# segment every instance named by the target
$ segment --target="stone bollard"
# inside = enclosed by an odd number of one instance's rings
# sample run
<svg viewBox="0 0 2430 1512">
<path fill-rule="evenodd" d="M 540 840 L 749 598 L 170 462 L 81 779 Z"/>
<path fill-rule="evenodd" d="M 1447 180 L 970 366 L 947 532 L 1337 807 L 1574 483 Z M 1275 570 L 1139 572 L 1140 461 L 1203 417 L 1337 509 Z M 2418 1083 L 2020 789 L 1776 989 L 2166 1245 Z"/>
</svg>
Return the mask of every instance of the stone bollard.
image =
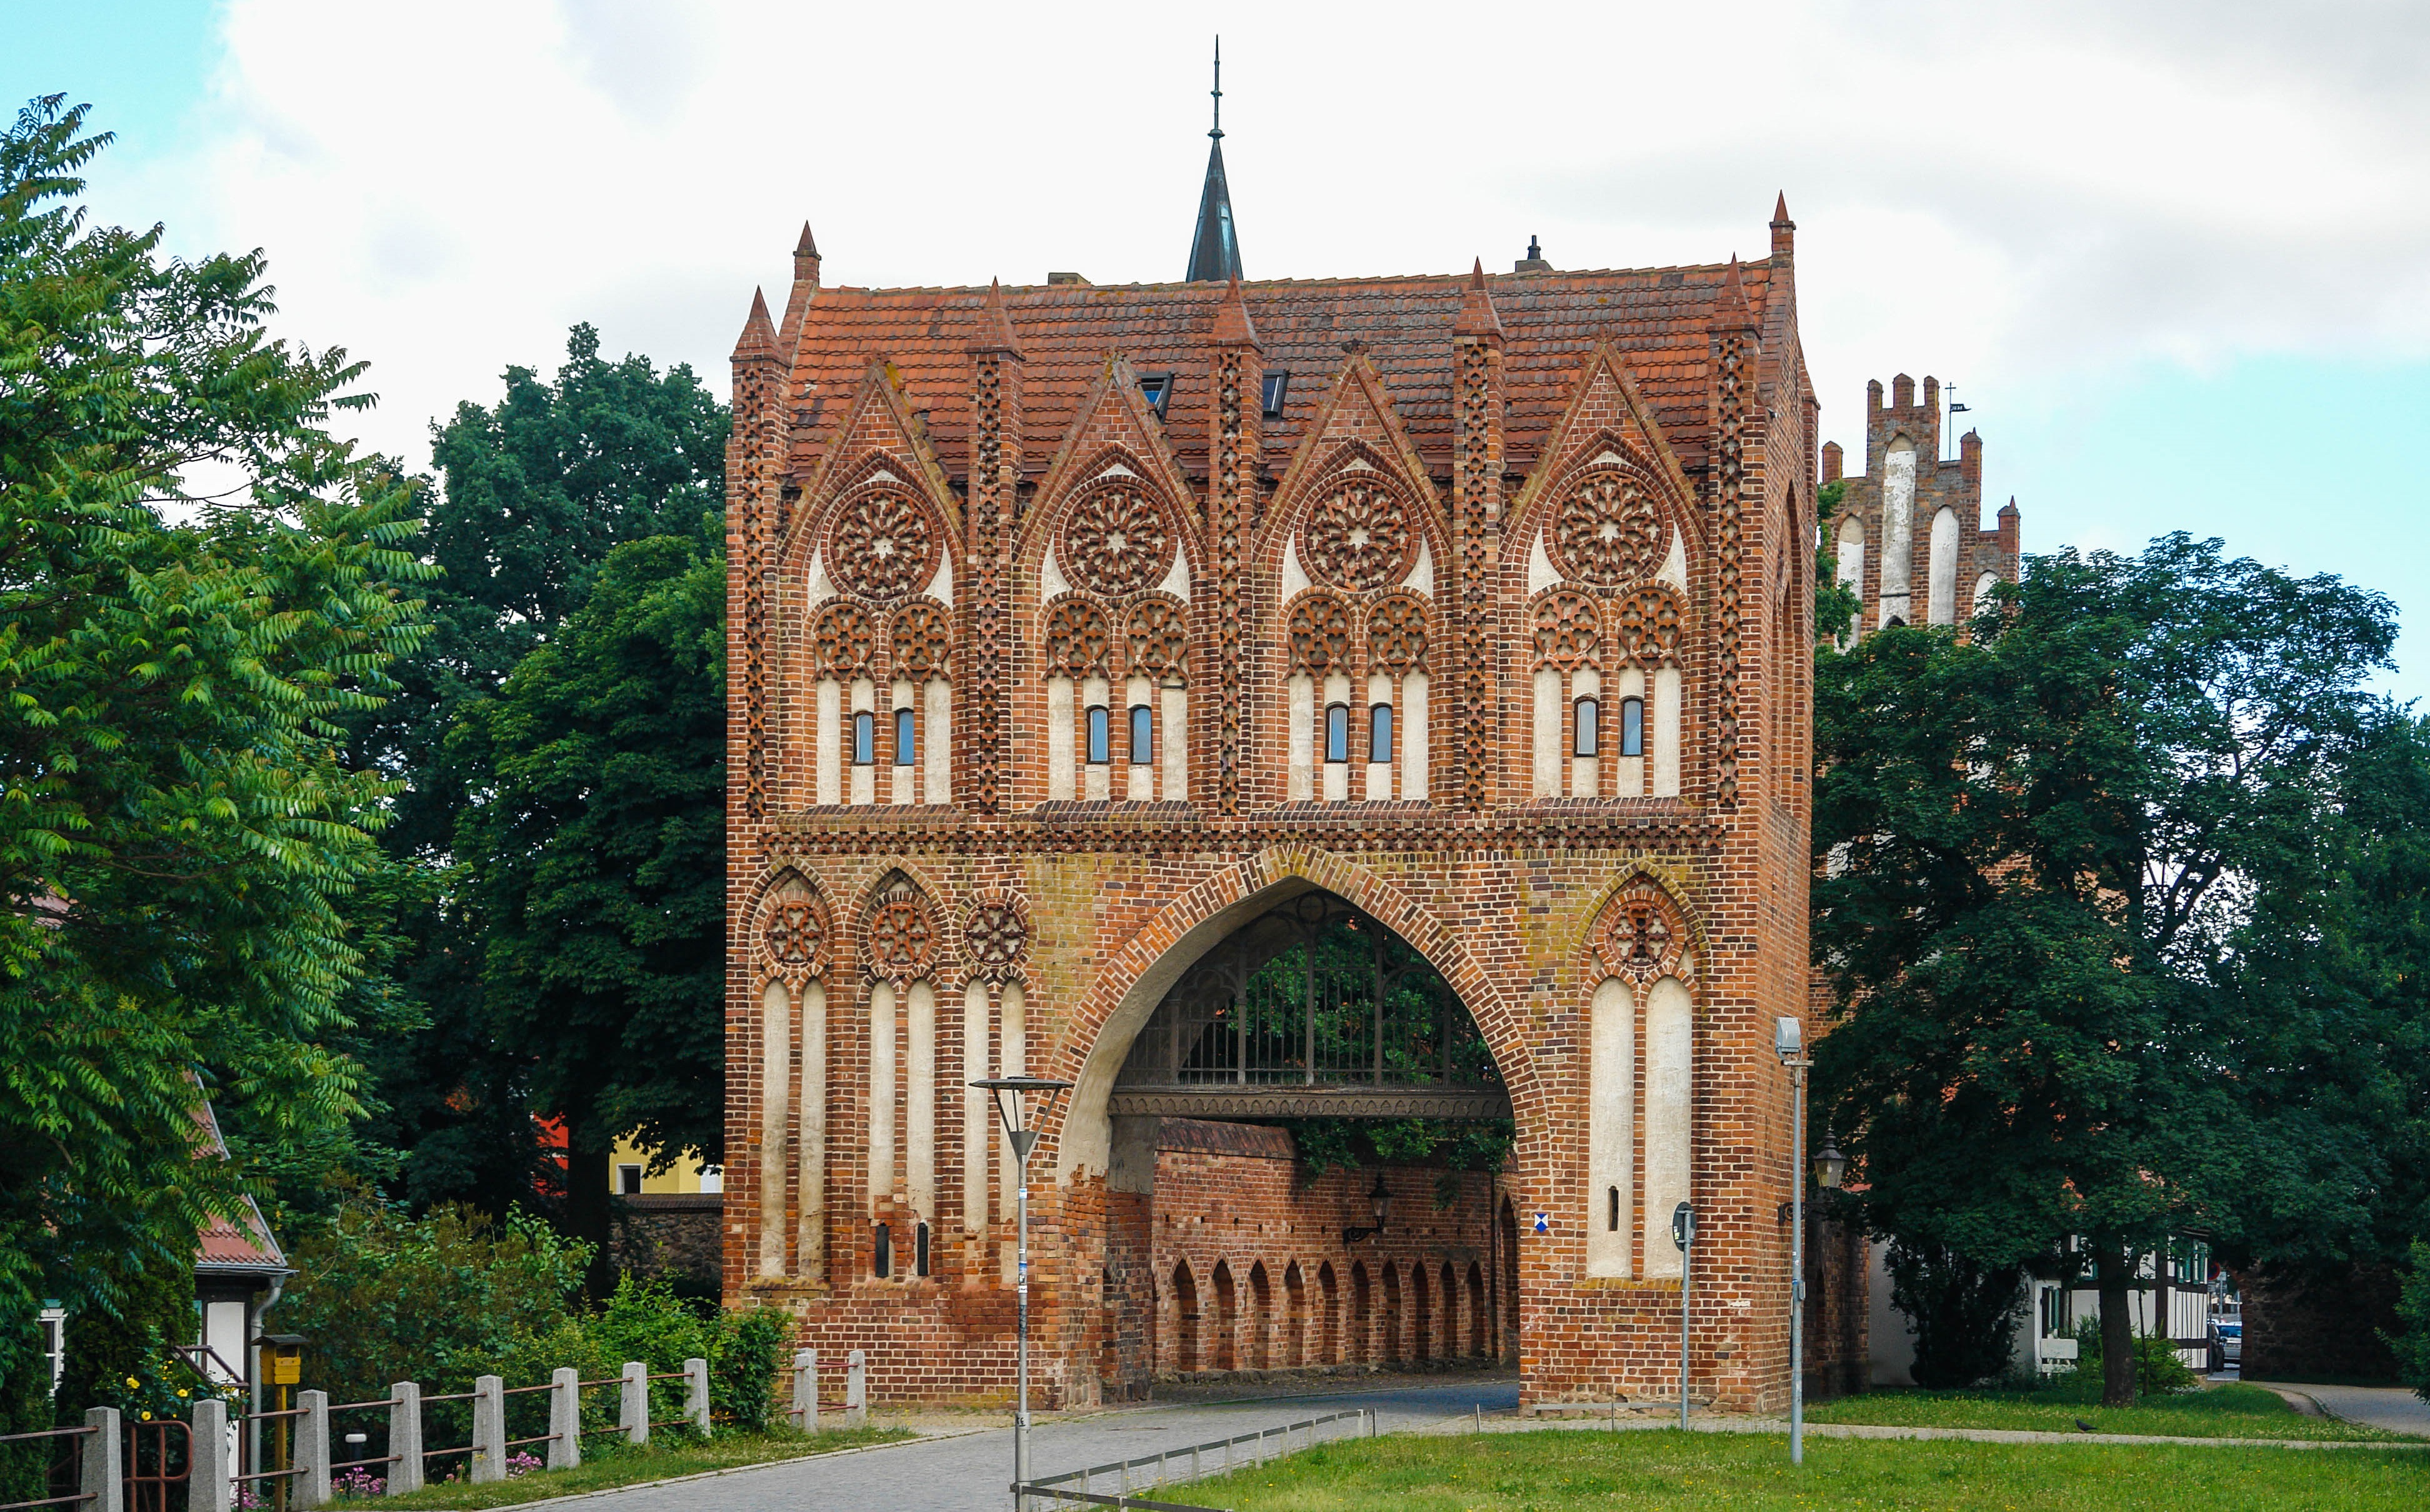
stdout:
<svg viewBox="0 0 2430 1512">
<path fill-rule="evenodd" d="M 579 1371 L 571 1367 L 558 1369 L 551 1373 L 549 1438 L 546 1468 L 552 1470 L 578 1468 L 581 1461 L 581 1438 Z"/>
<path fill-rule="evenodd" d="M 847 1355 L 847 1378 L 844 1419 L 847 1427 L 858 1428 L 867 1426 L 866 1357 L 864 1349 L 853 1349 Z"/>
<path fill-rule="evenodd" d="M 296 1403 L 303 1414 L 295 1421 L 295 1428 L 291 1505 L 303 1510 L 326 1506 L 331 1499 L 329 1429 L 327 1392 L 318 1389 L 307 1389 L 297 1392 Z"/>
<path fill-rule="evenodd" d="M 711 1410 L 707 1364 L 704 1357 L 691 1357 L 684 1361 L 686 1394 L 685 1415 L 697 1433 L 706 1439 L 711 1433 Z"/>
<path fill-rule="evenodd" d="M 486 1374 L 475 1379 L 473 1401 L 473 1427 L 470 1481 L 475 1484 L 503 1482 L 506 1478 L 506 1432 L 502 1377 Z"/>
<path fill-rule="evenodd" d="M 96 1430 L 79 1439 L 79 1487 L 90 1512 L 124 1512 L 123 1425 L 120 1412 L 112 1407 L 90 1407 L 85 1416 L 86 1427 Z"/>
<path fill-rule="evenodd" d="M 232 1512 L 231 1472 L 225 1403 L 213 1395 L 194 1400 L 191 1415 L 191 1446 L 188 1475 L 187 1512 Z"/>
<path fill-rule="evenodd" d="M 813 1349 L 797 1350 L 793 1356 L 792 1405 L 791 1416 L 795 1429 L 807 1433 L 815 1433 L 819 1430 L 818 1414 L 817 1352 Z"/>
<path fill-rule="evenodd" d="M 639 1361 L 626 1361 L 623 1366 L 619 1426 L 624 1430 L 627 1443 L 644 1446 L 650 1438 L 650 1400 L 647 1363 Z"/>
<path fill-rule="evenodd" d="M 391 1384 L 389 1440 L 391 1454 L 395 1456 L 387 1478 L 387 1495 L 402 1495 L 424 1488 L 425 1479 L 421 1393 L 417 1383 L 409 1381 Z"/>
</svg>

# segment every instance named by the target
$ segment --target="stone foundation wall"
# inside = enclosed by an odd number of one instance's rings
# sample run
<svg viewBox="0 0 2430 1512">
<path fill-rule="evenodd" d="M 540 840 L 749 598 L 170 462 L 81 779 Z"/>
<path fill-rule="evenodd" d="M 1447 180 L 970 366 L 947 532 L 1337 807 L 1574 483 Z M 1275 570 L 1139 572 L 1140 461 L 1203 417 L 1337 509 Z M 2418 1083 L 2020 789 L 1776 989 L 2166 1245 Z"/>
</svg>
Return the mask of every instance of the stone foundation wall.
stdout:
<svg viewBox="0 0 2430 1512">
<path fill-rule="evenodd" d="M 2245 1378 L 2296 1383 L 2341 1378 L 2398 1381 L 2399 1366 L 2379 1333 L 2394 1327 L 2400 1282 L 2388 1267 L 2357 1268 L 2337 1277 L 2308 1278 L 2251 1274 L 2239 1277 L 2243 1325 L 2241 1372 Z"/>
<path fill-rule="evenodd" d="M 673 1273 L 713 1289 L 721 1284 L 723 1249 L 722 1221 L 724 1198 L 721 1193 L 634 1194 L 616 1198 L 609 1258 L 618 1269 L 644 1275 Z"/>
</svg>

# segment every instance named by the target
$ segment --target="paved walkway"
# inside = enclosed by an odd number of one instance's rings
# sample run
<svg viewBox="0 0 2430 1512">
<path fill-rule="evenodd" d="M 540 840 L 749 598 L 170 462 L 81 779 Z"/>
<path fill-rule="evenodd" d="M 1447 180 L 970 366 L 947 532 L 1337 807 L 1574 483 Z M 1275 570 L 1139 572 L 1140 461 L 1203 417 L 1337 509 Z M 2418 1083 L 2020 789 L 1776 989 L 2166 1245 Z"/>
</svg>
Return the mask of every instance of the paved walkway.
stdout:
<svg viewBox="0 0 2430 1512">
<path fill-rule="evenodd" d="M 712 1478 L 597 1494 L 567 1504 L 582 1512 L 1000 1512 L 1008 1504 L 1012 1450 L 1008 1427 L 929 1438 L 848 1454 L 734 1471 Z M 1520 1387 L 1514 1379 L 1325 1392 L 1303 1397 L 1137 1408 L 1036 1426 L 1031 1438 L 1032 1473 L 1040 1478 L 1357 1408 L 1373 1409 L 1381 1432 L 1426 1428 L 1456 1416 L 1465 1421 L 1479 1404 L 1487 1414 L 1515 1411 Z"/>
<path fill-rule="evenodd" d="M 2255 1382 L 2277 1390 L 2299 1392 L 2313 1399 L 2327 1414 L 2346 1421 L 2399 1433 L 2430 1437 L 2430 1402 L 2403 1387 L 2385 1387 L 2311 1385 L 2296 1383 Z"/>
</svg>

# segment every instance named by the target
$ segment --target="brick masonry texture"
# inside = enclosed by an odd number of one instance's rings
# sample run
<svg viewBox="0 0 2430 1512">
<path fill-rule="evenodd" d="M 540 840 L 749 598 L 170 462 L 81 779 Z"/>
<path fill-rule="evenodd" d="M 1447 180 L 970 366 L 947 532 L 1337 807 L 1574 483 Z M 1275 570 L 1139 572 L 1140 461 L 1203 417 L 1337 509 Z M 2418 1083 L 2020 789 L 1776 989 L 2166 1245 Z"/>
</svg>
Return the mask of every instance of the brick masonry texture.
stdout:
<svg viewBox="0 0 2430 1512">
<path fill-rule="evenodd" d="M 1078 1084 L 1049 1119 L 1031 1168 L 1033 1389 L 1051 1405 L 1139 1395 L 1159 1373 L 1512 1351 L 1534 1404 L 1675 1391 L 1678 1282 L 1587 1277 L 1587 1010 L 1598 982 L 1621 974 L 1640 1002 L 1658 969 L 1693 996 L 1694 1374 L 1698 1398 L 1768 1408 L 1787 1400 L 1790 1080 L 1772 1051 L 1773 1017 L 1806 1013 L 1815 399 L 1797 337 L 1792 227 L 1781 211 L 1764 260 L 1662 270 L 1096 288 L 827 290 L 807 238 L 781 319 L 757 301 L 737 349 L 729 477 L 728 1126 L 723 1272 L 727 1299 L 791 1308 L 805 1344 L 867 1350 L 879 1396 L 1001 1400 L 1012 1385 L 1011 1208 L 998 1139 L 966 1171 L 963 1083 L 1000 1065 L 1015 1002 L 1025 1071 Z M 1512 1160 L 1435 1215 L 1432 1172 L 1395 1171 L 1394 1231 L 1353 1250 L 1338 1231 L 1364 1208 L 1358 1174 L 1307 1180 L 1270 1149 L 1146 1148 L 1106 1111 L 1130 1040 L 1178 972 L 1267 906 L 1310 887 L 1336 893 L 1403 937 L 1459 994 L 1494 1055 L 1517 1122 Z M 1552 576 L 1604 617 L 1587 655 L 1611 677 L 1636 654 L 1611 627 L 1655 569 L 1599 573 L 1623 523 L 1676 560 L 1681 791 L 1678 797 L 1531 799 L 1532 606 Z M 1354 671 L 1384 665 L 1368 617 L 1394 594 L 1421 602 L 1430 790 L 1384 802 L 1288 801 L 1290 574 L 1335 581 Z M 1049 671 L 1100 657 L 1187 690 L 1186 797 L 1107 801 L 1048 801 Z M 951 801 L 873 772 L 875 804 L 819 802 L 820 686 L 889 688 L 951 681 Z M 1384 502 L 1373 540 L 1412 542 L 1382 585 L 1362 577 L 1369 536 L 1309 523 L 1353 475 Z M 872 1067 L 895 1066 L 890 1178 L 872 1184 Z M 1591 476 L 1623 476 L 1638 513 L 1599 525 L 1579 502 Z M 1670 932 L 1659 960 L 1628 955 L 1629 930 L 1653 909 Z M 908 1041 L 912 982 L 934 989 L 934 1043 Z M 1181 642 L 1140 639 L 1148 604 L 1179 616 Z M 975 989 L 987 1061 L 965 1049 L 964 1001 Z M 1261 414 L 1261 377 L 1290 373 L 1281 415 Z M 891 990 L 893 1044 L 872 1041 L 880 984 Z M 1139 390 L 1147 373 L 1174 374 L 1161 412 Z M 929 1221 L 929 1273 L 913 1274 L 911 1235 Z M 899 1257 L 891 1276 L 874 1273 L 878 1223 Z M 933 1104 L 901 1101 L 932 1062 Z M 1633 1216 L 1663 1246 L 1668 1214 Z"/>
</svg>

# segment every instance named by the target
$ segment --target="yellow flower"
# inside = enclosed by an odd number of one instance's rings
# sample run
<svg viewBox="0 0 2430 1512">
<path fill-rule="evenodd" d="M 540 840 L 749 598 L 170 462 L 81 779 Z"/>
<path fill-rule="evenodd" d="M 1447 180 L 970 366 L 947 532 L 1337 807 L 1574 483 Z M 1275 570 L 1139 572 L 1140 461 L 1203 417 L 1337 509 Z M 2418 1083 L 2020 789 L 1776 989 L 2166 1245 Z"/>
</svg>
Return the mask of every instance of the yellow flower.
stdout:
<svg viewBox="0 0 2430 1512">
<path fill-rule="evenodd" d="M 139 1388 L 141 1384 L 138 1378 L 133 1376 L 125 1377 L 125 1384 L 130 1388 Z"/>
<path fill-rule="evenodd" d="M 148 1410 L 145 1410 L 141 1414 L 142 1421 L 150 1421 L 154 1415 Z"/>
<path fill-rule="evenodd" d="M 185 1388 L 179 1388 L 176 1393 L 177 1397 L 184 1399 L 188 1398 L 190 1392 Z"/>
</svg>

